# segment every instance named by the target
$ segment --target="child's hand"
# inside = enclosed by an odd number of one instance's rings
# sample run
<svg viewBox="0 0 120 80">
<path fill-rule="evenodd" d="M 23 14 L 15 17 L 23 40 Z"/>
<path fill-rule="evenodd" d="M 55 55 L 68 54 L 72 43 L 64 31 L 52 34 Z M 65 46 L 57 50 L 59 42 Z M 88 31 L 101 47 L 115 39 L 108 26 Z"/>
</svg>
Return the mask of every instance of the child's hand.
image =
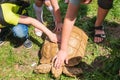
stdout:
<svg viewBox="0 0 120 80">
<path fill-rule="evenodd" d="M 57 36 L 54 32 L 52 35 L 49 35 L 49 38 L 51 42 L 57 43 L 58 41 Z"/>
<path fill-rule="evenodd" d="M 55 43 L 60 43 L 61 41 L 61 35 L 53 33 L 53 34 L 49 36 L 50 41 L 54 42 Z"/>
</svg>

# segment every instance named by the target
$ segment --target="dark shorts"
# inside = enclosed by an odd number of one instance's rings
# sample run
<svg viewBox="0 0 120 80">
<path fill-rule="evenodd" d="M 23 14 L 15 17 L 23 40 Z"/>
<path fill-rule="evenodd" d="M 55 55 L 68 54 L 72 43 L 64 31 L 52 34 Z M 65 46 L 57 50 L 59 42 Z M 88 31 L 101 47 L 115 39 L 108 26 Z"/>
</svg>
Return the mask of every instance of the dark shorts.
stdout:
<svg viewBox="0 0 120 80">
<path fill-rule="evenodd" d="M 69 0 L 70 3 L 77 6 L 79 5 L 81 0 Z"/>
<path fill-rule="evenodd" d="M 111 9 L 113 6 L 113 0 L 98 0 L 98 3 L 99 7 L 103 8 L 104 9 Z"/>
</svg>

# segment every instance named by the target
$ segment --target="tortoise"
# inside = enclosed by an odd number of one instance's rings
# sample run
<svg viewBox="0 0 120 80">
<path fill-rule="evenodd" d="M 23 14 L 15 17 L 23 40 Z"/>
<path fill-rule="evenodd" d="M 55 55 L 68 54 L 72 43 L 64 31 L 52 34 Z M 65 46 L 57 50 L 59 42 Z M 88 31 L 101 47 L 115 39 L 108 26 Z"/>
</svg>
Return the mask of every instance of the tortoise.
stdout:
<svg viewBox="0 0 120 80">
<path fill-rule="evenodd" d="M 68 64 L 64 64 L 61 68 L 56 70 L 53 66 L 52 60 L 54 56 L 55 56 L 59 49 L 60 45 L 60 43 L 54 43 L 50 41 L 47 39 L 45 39 L 45 41 L 41 49 L 41 54 L 40 65 L 37 66 L 34 71 L 37 73 L 49 73 L 51 71 L 53 75 L 55 78 L 59 77 L 62 73 L 62 72 L 68 76 L 69 76 L 73 77 L 82 72 L 81 69 L 77 68 L 75 68 L 72 66 L 78 65 L 83 57 L 85 56 L 85 51 L 87 43 L 88 37 L 84 31 L 76 26 L 73 26 L 72 33 L 71 31 L 70 37 L 68 43 Z M 59 38 L 61 35 L 60 33 L 56 33 Z M 73 73 L 72 71 L 73 69 Z"/>
</svg>

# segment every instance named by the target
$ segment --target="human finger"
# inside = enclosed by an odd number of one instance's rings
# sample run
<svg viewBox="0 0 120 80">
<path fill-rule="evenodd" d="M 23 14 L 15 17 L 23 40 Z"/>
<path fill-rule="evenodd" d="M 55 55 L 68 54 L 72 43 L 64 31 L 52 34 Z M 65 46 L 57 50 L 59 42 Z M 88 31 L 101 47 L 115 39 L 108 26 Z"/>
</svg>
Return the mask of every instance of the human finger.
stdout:
<svg viewBox="0 0 120 80">
<path fill-rule="evenodd" d="M 56 55 L 52 60 L 52 64 L 54 64 L 57 57 Z"/>
<path fill-rule="evenodd" d="M 55 68 L 58 69 L 61 67 L 61 61 L 58 59 L 56 59 L 55 64 Z"/>
<path fill-rule="evenodd" d="M 65 62 L 65 64 L 68 64 L 68 59 L 66 59 Z"/>
</svg>

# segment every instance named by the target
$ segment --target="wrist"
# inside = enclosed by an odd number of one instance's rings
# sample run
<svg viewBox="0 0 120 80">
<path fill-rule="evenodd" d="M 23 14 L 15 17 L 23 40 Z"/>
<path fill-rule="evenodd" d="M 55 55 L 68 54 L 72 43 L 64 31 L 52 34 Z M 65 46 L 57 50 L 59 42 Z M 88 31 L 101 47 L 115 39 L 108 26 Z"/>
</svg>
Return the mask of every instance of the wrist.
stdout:
<svg viewBox="0 0 120 80">
<path fill-rule="evenodd" d="M 67 53 L 67 50 L 64 49 L 60 49 L 60 52 L 65 53 Z"/>
<path fill-rule="evenodd" d="M 60 50 L 67 52 L 67 47 L 63 46 L 65 47 L 61 47 Z"/>
</svg>

